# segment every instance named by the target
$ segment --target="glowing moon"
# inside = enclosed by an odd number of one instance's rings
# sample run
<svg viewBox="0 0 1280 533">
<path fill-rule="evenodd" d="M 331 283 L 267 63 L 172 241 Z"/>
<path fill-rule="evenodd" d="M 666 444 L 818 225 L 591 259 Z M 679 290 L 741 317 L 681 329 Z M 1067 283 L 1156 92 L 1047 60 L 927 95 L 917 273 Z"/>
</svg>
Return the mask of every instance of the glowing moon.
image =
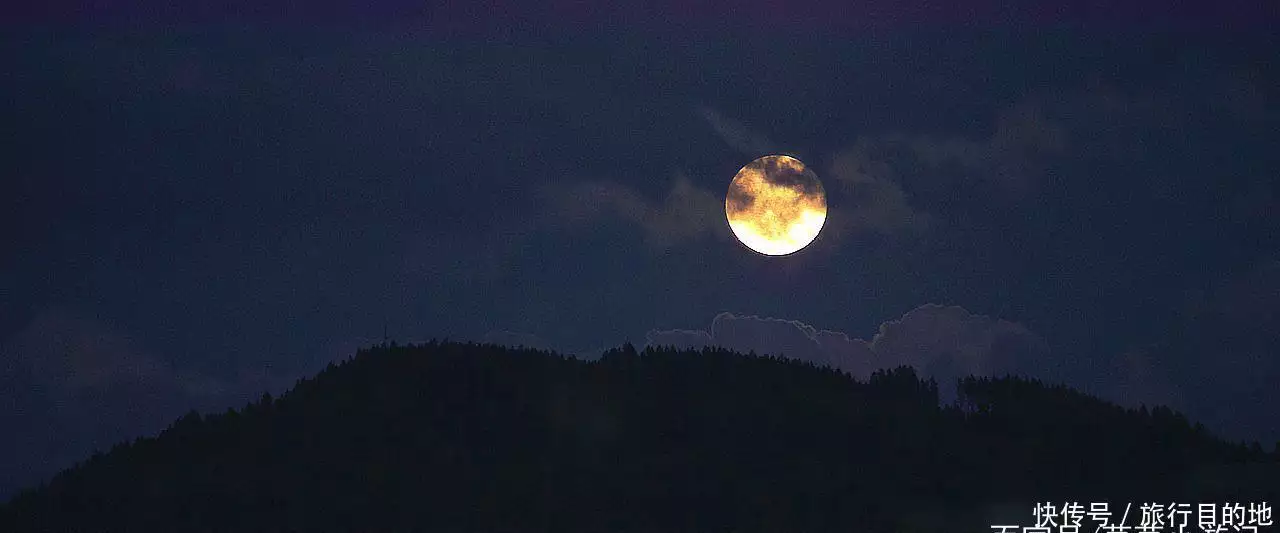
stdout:
<svg viewBox="0 0 1280 533">
<path fill-rule="evenodd" d="M 807 246 L 817 237 L 825 222 L 827 211 L 825 192 L 815 173 L 797 159 L 783 155 L 771 155 L 757 159 L 740 169 L 730 184 L 725 204 L 727 218 L 732 232 L 748 248 L 765 255 L 780 256 L 791 254 Z"/>
</svg>

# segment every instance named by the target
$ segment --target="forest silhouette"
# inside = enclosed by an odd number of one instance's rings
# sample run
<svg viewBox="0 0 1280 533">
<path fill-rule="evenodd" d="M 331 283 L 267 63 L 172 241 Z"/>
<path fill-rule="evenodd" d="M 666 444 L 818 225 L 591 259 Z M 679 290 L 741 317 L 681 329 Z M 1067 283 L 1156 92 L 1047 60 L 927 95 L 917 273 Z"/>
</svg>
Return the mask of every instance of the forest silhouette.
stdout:
<svg viewBox="0 0 1280 533">
<path fill-rule="evenodd" d="M 1168 407 L 1126 409 L 1068 388 L 1017 377 L 961 379 L 956 403 L 940 405 L 937 384 L 904 367 L 882 370 L 862 382 L 837 370 L 788 359 L 727 351 L 622 346 L 591 362 L 540 350 L 434 340 L 421 345 L 376 345 L 297 383 L 289 392 L 218 414 L 188 413 L 159 435 L 116 445 L 0 505 L 0 532 L 271 532 L 298 531 L 371 532 L 416 531 L 444 532 L 989 532 L 993 523 L 1010 523 L 1002 508 L 1030 526 L 1032 505 L 1040 501 L 1183 502 L 1276 502 L 1280 491 L 1280 452 L 1222 440 Z"/>
</svg>

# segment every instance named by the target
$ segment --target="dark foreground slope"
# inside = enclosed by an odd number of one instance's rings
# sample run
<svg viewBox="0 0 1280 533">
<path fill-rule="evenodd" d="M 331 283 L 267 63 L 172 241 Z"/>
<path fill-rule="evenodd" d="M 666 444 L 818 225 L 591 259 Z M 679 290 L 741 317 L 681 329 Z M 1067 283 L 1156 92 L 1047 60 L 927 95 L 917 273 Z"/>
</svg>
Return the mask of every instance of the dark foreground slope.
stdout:
<svg viewBox="0 0 1280 533">
<path fill-rule="evenodd" d="M 592 363 L 539 352 L 470 344 L 432 343 L 419 346 L 374 348 L 305 380 L 285 395 L 214 416 L 187 415 L 158 437 L 121 445 L 59 475 L 44 487 L 21 494 L 0 512 L 0 531 L 434 531 L 553 532 L 596 531 L 990 531 L 996 508 L 1011 507 L 1028 522 L 1034 501 L 1276 501 L 1275 456 L 1218 440 L 1169 410 L 1128 411 L 1066 389 L 1013 379 L 963 381 L 961 406 L 938 408 L 937 388 L 906 369 L 879 373 L 866 383 L 811 365 L 720 351 L 617 350 Z"/>
</svg>

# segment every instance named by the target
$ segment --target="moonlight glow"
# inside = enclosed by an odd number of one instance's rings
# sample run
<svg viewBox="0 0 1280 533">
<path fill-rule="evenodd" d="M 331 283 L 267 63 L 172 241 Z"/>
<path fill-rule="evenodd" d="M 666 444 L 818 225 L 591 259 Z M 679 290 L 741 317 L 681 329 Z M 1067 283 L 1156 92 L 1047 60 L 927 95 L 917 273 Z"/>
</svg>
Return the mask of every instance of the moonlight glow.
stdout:
<svg viewBox="0 0 1280 533">
<path fill-rule="evenodd" d="M 762 254 L 776 256 L 791 254 L 810 244 L 818 235 L 825 221 L 827 208 L 824 190 L 816 175 L 797 159 L 783 155 L 772 155 L 757 159 L 739 170 L 730 184 L 726 200 L 726 214 L 730 227 L 737 238 L 749 248 Z"/>
</svg>

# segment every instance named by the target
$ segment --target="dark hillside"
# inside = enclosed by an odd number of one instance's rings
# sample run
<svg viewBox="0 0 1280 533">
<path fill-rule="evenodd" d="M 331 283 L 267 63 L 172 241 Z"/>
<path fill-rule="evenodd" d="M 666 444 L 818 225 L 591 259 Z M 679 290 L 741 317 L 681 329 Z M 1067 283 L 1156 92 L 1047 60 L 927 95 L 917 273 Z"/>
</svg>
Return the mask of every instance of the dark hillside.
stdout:
<svg viewBox="0 0 1280 533">
<path fill-rule="evenodd" d="M 299 384 L 286 394 L 217 415 L 188 414 L 159 436 L 122 444 L 57 476 L 48 485 L 22 493 L 0 511 L 0 531 L 219 531 L 583 531 L 844 531 L 877 532 L 936 529 L 990 531 L 992 508 L 1017 505 L 1024 524 L 1031 520 L 1031 501 L 1128 502 L 1277 501 L 1276 456 L 1222 441 L 1167 408 L 1127 410 L 1062 387 L 1013 378 L 963 380 L 959 405 L 939 408 L 937 387 L 907 368 L 878 372 L 865 384 L 833 370 L 777 358 L 746 356 L 726 351 L 614 350 L 592 363 L 543 352 L 486 345 L 434 342 L 422 345 L 374 347 Z"/>
</svg>

